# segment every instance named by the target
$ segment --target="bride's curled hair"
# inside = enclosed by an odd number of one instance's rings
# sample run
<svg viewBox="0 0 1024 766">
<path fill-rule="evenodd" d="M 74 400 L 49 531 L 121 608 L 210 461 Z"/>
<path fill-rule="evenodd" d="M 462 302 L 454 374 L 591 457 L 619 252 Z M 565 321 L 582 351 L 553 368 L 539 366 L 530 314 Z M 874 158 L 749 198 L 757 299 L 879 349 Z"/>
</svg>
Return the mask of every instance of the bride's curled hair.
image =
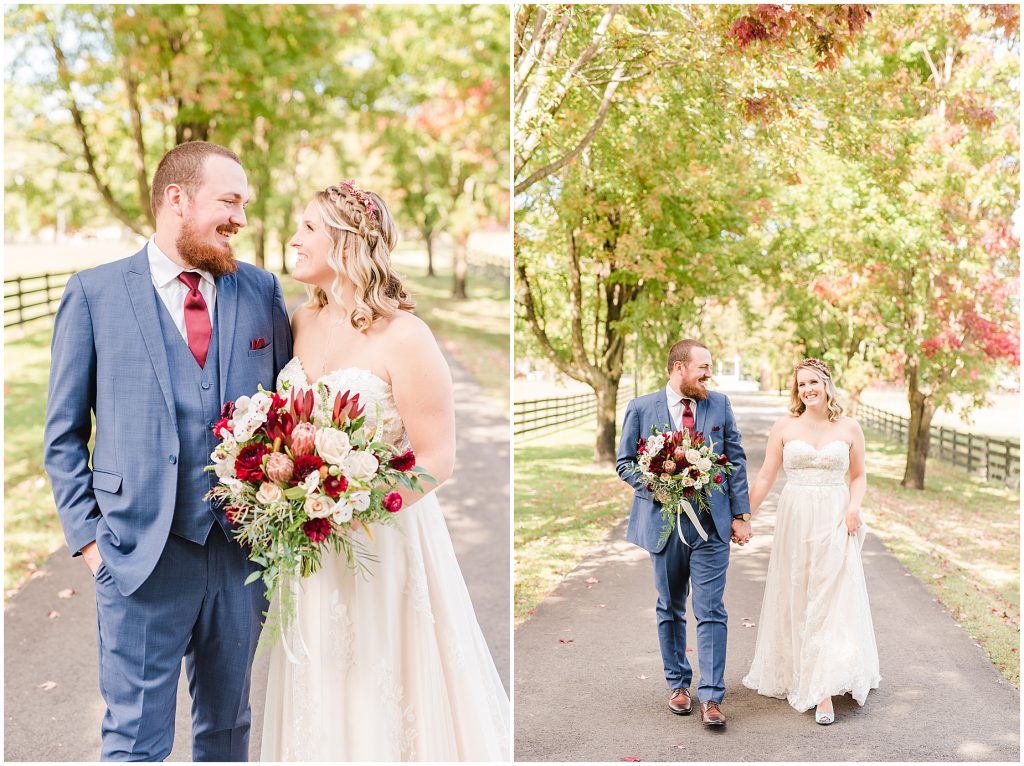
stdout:
<svg viewBox="0 0 1024 766">
<path fill-rule="evenodd" d="M 806 406 L 800 398 L 798 390 L 797 374 L 802 369 L 810 370 L 817 375 L 822 382 L 826 395 L 827 402 L 828 420 L 833 423 L 842 415 L 843 409 L 838 400 L 838 393 L 833 381 L 831 371 L 826 363 L 813 357 L 803 360 L 794 367 L 789 411 L 795 416 L 799 416 L 806 410 Z"/>
<path fill-rule="evenodd" d="M 314 201 L 334 243 L 327 262 L 336 275 L 331 288 L 334 301 L 340 305 L 340 289 L 343 279 L 354 285 L 355 305 L 351 307 L 351 324 L 356 330 L 366 331 L 377 318 L 390 316 L 399 310 L 412 310 L 415 304 L 391 266 L 390 255 L 397 243 L 398 234 L 396 225 L 384 201 L 378 194 L 360 189 L 349 180 L 314 193 Z M 316 309 L 326 306 L 329 298 L 320 287 L 310 286 L 308 305 Z"/>
</svg>

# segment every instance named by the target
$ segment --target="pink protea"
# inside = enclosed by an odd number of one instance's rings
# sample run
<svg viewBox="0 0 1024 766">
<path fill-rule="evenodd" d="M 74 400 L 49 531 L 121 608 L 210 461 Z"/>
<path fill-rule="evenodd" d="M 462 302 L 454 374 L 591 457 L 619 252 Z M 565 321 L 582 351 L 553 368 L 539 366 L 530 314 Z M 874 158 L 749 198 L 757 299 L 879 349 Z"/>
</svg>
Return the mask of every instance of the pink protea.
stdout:
<svg viewBox="0 0 1024 766">
<path fill-rule="evenodd" d="M 318 429 L 310 423 L 307 422 L 296 425 L 291 434 L 291 448 L 293 455 L 297 457 L 312 454 L 315 447 L 315 437 Z"/>
<path fill-rule="evenodd" d="M 275 452 L 270 455 L 267 461 L 266 468 L 266 472 L 267 476 L 270 480 L 279 484 L 286 484 L 291 480 L 294 470 L 294 462 L 283 453 Z"/>
</svg>

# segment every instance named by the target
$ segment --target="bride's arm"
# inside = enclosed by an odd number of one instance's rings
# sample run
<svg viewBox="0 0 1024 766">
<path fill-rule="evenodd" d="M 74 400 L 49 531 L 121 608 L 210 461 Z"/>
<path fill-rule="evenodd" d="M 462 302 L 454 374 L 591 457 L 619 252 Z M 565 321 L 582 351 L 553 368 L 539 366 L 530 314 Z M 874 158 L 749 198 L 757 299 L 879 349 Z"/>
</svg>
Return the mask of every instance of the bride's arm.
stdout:
<svg viewBox="0 0 1024 766">
<path fill-rule="evenodd" d="M 412 503 L 450 478 L 454 465 L 456 442 L 452 383 L 450 371 L 430 330 L 422 320 L 408 314 L 398 318 L 389 329 L 393 335 L 389 343 L 387 368 L 390 375 L 394 399 L 416 458 L 416 463 L 435 479 L 436 483 L 423 483 L 423 492 L 414 492 L 403 487 L 400 492 L 406 505 Z"/>
<path fill-rule="evenodd" d="M 784 418 L 780 418 L 773 426 L 769 434 L 764 461 L 755 480 L 751 486 L 749 494 L 751 516 L 755 514 L 776 480 L 782 463 L 782 453 L 783 445 L 782 434 Z"/>
<path fill-rule="evenodd" d="M 866 490 L 867 482 L 865 460 L 865 440 L 862 429 L 857 421 L 852 419 L 852 444 L 850 452 L 849 485 L 850 500 L 847 512 L 847 523 L 851 533 L 860 525 L 860 509 Z"/>
</svg>

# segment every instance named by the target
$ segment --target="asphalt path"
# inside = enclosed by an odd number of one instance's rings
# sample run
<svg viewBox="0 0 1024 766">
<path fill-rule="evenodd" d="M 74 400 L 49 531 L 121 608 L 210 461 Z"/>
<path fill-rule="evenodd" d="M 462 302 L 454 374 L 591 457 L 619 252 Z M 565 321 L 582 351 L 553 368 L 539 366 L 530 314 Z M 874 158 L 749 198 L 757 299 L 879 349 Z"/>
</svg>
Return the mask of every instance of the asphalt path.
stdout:
<svg viewBox="0 0 1024 766">
<path fill-rule="evenodd" d="M 744 548 L 733 545 L 724 602 L 729 616 L 724 729 L 704 729 L 697 711 L 685 718 L 670 714 L 656 631 L 655 590 L 649 554 L 625 541 L 625 521 L 555 589 L 515 631 L 515 753 L 517 761 L 889 761 L 1019 761 L 1020 694 L 989 662 L 978 645 L 870 532 L 862 549 L 883 681 L 860 708 L 849 695 L 834 700 L 837 722 L 826 728 L 815 724 L 812 711 L 797 713 L 783 700 L 763 697 L 741 685 L 751 663 L 771 544 L 775 506 L 783 481 L 780 477 L 754 522 L 754 539 Z M 731 396 L 744 441 L 752 480 L 763 461 L 768 428 L 783 413 L 777 398 L 737 392 Z M 687 644 L 695 677 L 690 688 L 695 697 L 698 678 L 694 619 L 689 619 Z"/>
<path fill-rule="evenodd" d="M 61 547 L 5 607 L 4 642 L 4 761 L 96 761 L 100 751 L 100 725 L 105 709 L 98 687 L 94 584 L 85 564 Z M 510 623 L 509 421 L 501 405 L 488 396 L 449 352 L 447 356 L 453 377 L 457 425 L 457 458 L 453 477 L 437 491 L 479 622 L 507 691 L 509 687 Z M 258 760 L 267 676 L 268 653 L 261 653 L 254 667 L 250 760 Z M 184 671 L 179 686 L 174 749 L 168 761 L 191 761 L 190 701 Z"/>
</svg>

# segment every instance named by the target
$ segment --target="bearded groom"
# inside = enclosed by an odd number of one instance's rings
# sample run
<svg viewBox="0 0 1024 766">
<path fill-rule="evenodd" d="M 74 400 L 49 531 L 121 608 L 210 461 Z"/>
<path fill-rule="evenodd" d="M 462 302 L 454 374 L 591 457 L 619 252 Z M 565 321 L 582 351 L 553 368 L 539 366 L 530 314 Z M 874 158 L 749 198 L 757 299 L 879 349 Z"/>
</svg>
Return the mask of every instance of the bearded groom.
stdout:
<svg viewBox="0 0 1024 766">
<path fill-rule="evenodd" d="M 618 475 L 635 490 L 626 539 L 650 552 L 658 595 L 656 609 L 659 639 L 666 681 L 670 690 L 669 709 L 678 716 L 690 714 L 692 705 L 689 688 L 693 673 L 686 651 L 686 597 L 692 585 L 697 637 L 700 681 L 697 691 L 703 724 L 707 726 L 725 726 L 726 718 L 720 707 L 725 694 L 724 677 L 728 618 L 723 603 L 730 539 L 743 545 L 751 536 L 745 456 L 729 399 L 724 394 L 708 391 L 706 384 L 711 377 L 712 357 L 706 346 L 690 338 L 672 345 L 667 362 L 667 387 L 631 401 L 626 410 L 616 464 Z M 660 506 L 636 472 L 639 440 L 651 434 L 653 427 L 659 431 L 688 429 L 709 436 L 735 469 L 722 486 L 723 492 L 710 492 L 710 512 L 697 511 L 699 520 L 708 537 L 704 541 L 689 518 L 682 514 L 680 524 L 685 544 L 675 531 L 659 546 L 663 523 Z"/>
</svg>

